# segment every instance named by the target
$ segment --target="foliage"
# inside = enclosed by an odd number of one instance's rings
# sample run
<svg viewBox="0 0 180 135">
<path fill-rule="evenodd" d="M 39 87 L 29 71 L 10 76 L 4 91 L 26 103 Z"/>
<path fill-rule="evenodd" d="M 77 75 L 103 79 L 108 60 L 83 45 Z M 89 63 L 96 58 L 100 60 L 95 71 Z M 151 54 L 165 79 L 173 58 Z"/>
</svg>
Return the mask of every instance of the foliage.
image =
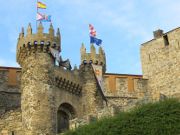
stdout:
<svg viewBox="0 0 180 135">
<path fill-rule="evenodd" d="M 169 100 L 162 101 L 155 103 L 151 103 L 144 105 L 142 105 L 129 112 L 122 112 L 120 113 L 116 116 L 109 118 L 105 118 L 91 124 L 80 127 L 74 131 L 70 131 L 64 134 L 67 135 L 180 135 L 180 103 L 178 100 L 174 99 L 167 99 Z"/>
</svg>

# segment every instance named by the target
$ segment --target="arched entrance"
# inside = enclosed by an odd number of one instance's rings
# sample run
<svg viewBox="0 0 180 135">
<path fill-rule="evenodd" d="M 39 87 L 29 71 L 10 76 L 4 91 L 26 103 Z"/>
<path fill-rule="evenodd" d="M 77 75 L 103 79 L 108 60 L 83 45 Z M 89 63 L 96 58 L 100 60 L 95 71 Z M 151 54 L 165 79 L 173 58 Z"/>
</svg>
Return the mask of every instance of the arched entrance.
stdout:
<svg viewBox="0 0 180 135">
<path fill-rule="evenodd" d="M 69 129 L 69 120 L 70 120 L 74 118 L 75 118 L 75 110 L 72 105 L 71 105 L 68 103 L 64 103 L 60 105 L 57 112 L 57 133 L 61 133 Z"/>
</svg>

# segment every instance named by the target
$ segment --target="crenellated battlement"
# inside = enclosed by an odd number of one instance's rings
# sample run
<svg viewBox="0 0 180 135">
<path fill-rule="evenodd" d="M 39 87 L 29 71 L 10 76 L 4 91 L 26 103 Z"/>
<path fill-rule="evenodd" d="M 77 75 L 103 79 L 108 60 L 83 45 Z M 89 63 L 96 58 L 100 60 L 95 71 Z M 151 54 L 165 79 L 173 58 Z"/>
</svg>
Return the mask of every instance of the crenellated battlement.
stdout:
<svg viewBox="0 0 180 135">
<path fill-rule="evenodd" d="M 37 33 L 32 33 L 32 28 L 30 23 L 27 29 L 27 33 L 25 36 L 24 29 L 23 27 L 22 30 L 20 34 L 19 35 L 17 47 L 17 62 L 20 64 L 26 56 L 30 55 L 36 52 L 50 53 L 49 52 L 49 48 L 51 47 L 56 49 L 60 51 L 59 52 L 61 51 L 61 37 L 59 28 L 58 27 L 56 35 L 53 33 L 55 33 L 52 24 L 50 24 L 49 31 L 49 33 L 43 33 L 44 28 L 43 27 L 42 23 L 39 23 L 37 30 Z"/>
<path fill-rule="evenodd" d="M 91 44 L 90 53 L 88 53 L 87 54 L 86 49 L 84 45 L 85 44 L 82 44 L 81 48 L 80 52 L 81 50 L 81 64 L 92 63 L 98 65 L 102 65 L 104 69 L 104 73 L 106 69 L 106 58 L 104 50 L 103 51 L 102 47 L 99 47 L 98 52 L 99 53 L 96 53 L 96 49 L 93 44 Z"/>
</svg>

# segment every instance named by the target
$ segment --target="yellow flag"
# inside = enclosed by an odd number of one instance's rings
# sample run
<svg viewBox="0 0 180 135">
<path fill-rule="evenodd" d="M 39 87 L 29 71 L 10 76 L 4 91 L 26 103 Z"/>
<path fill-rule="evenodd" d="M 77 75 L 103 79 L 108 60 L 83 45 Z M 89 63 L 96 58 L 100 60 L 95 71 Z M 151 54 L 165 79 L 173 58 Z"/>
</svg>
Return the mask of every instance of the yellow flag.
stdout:
<svg viewBox="0 0 180 135">
<path fill-rule="evenodd" d="M 44 4 L 41 2 L 37 2 L 37 8 L 47 9 L 46 8 L 46 4 Z"/>
</svg>

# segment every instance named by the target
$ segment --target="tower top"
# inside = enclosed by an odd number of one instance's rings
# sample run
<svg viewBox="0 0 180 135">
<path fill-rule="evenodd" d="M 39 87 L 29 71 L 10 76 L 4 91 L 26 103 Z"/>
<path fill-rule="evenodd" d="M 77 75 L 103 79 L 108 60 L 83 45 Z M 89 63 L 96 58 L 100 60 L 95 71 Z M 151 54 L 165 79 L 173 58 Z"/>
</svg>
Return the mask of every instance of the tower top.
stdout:
<svg viewBox="0 0 180 135">
<path fill-rule="evenodd" d="M 26 56 L 32 53 L 39 52 L 49 53 L 49 47 L 51 47 L 57 49 L 60 53 L 61 49 L 61 39 L 59 27 L 57 30 L 57 34 L 55 36 L 54 33 L 54 29 L 52 24 L 50 24 L 49 31 L 50 32 L 46 33 L 43 32 L 44 30 L 42 23 L 39 23 L 37 30 L 37 33 L 33 33 L 32 30 L 31 24 L 28 25 L 26 36 L 24 33 L 24 28 L 22 28 L 22 30 L 20 34 L 19 35 L 17 47 L 17 51 L 16 55 L 17 61 L 20 65 L 21 63 L 25 57 Z"/>
<path fill-rule="evenodd" d="M 88 53 L 87 54 L 86 49 L 83 43 L 80 50 L 81 52 L 81 64 L 89 63 L 93 63 L 94 64 L 103 66 L 104 72 L 106 69 L 106 58 L 104 50 L 103 50 L 101 46 L 100 48 L 99 46 L 98 53 L 96 53 L 96 49 L 94 45 L 92 43 L 90 49 L 90 53 Z"/>
</svg>

